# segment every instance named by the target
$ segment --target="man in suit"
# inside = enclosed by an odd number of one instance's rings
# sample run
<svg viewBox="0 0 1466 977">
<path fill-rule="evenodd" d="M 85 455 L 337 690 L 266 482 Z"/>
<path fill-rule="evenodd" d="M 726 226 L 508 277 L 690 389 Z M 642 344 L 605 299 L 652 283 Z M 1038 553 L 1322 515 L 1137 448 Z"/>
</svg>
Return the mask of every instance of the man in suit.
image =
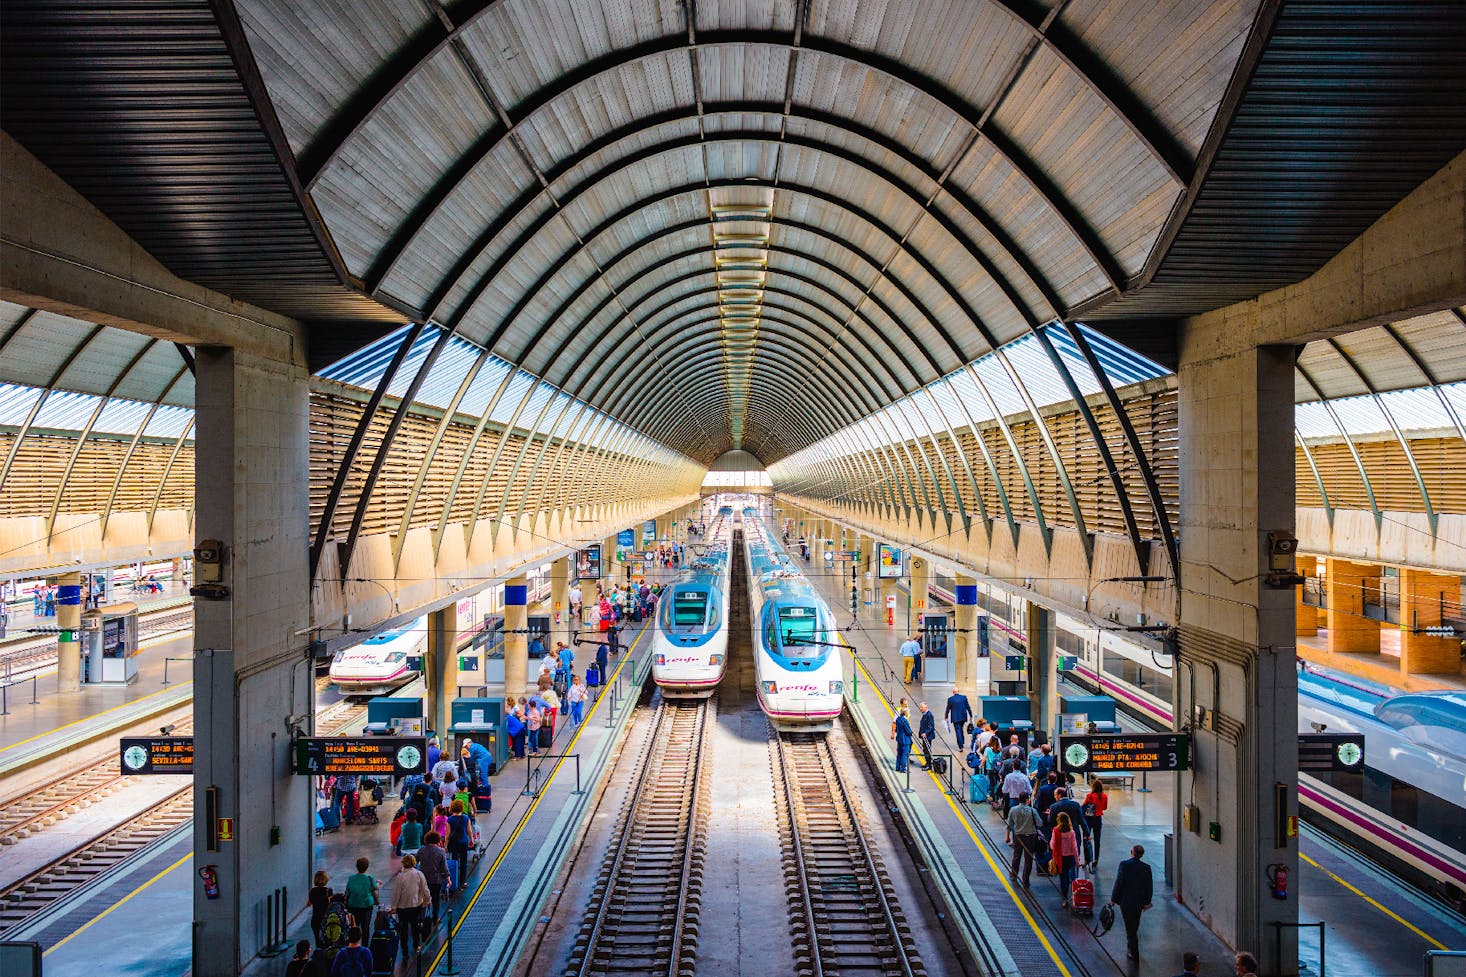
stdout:
<svg viewBox="0 0 1466 977">
<path fill-rule="evenodd" d="M 1138 929 L 1143 911 L 1152 907 L 1153 881 L 1151 867 L 1143 861 L 1144 847 L 1136 844 L 1131 850 L 1132 858 L 1122 861 L 1119 865 L 1109 903 L 1119 907 L 1125 925 L 1128 957 L 1133 960 L 1139 960 Z"/>
<path fill-rule="evenodd" d="M 913 732 L 909 722 L 907 708 L 903 706 L 899 711 L 895 720 L 894 731 L 896 742 L 896 771 L 903 772 L 907 770 L 913 738 Z"/>
<path fill-rule="evenodd" d="M 972 714 L 969 698 L 960 692 L 954 691 L 947 701 L 945 709 L 945 718 L 953 727 L 959 751 L 963 749 L 965 728 Z"/>
<path fill-rule="evenodd" d="M 932 745 L 936 735 L 935 719 L 926 702 L 922 700 L 919 704 L 920 716 L 918 733 L 923 755 L 923 766 L 930 769 L 932 761 Z"/>
</svg>

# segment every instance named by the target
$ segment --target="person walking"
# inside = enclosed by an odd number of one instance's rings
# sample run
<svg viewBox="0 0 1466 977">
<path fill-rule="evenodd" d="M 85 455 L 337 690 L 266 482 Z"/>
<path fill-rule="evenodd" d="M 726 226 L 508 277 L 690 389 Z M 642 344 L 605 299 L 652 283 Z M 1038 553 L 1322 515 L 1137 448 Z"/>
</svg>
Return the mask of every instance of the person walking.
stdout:
<svg viewBox="0 0 1466 977">
<path fill-rule="evenodd" d="M 899 712 L 895 721 L 896 757 L 896 772 L 905 772 L 908 768 L 910 752 L 913 739 L 913 732 L 909 721 L 907 708 L 902 707 Z"/>
<path fill-rule="evenodd" d="M 583 675 L 573 675 L 570 687 L 567 693 L 567 701 L 569 705 L 569 715 L 572 726 L 578 727 L 583 720 L 583 713 L 584 705 L 587 695 L 587 689 Z"/>
<path fill-rule="evenodd" d="M 1026 774 L 1019 767 L 1007 765 L 1008 772 L 1003 779 L 1001 789 L 1005 798 L 1005 819 L 1021 796 L 1025 800 L 1031 796 L 1031 784 Z"/>
<path fill-rule="evenodd" d="M 1184 970 L 1176 977 L 1197 977 L 1200 972 L 1200 955 L 1193 951 L 1186 951 L 1183 955 L 1182 965 Z"/>
<path fill-rule="evenodd" d="M 930 769 L 932 762 L 932 744 L 936 736 L 935 716 L 930 712 L 926 702 L 922 701 L 918 703 L 920 714 L 918 734 L 921 744 L 924 768 Z"/>
<path fill-rule="evenodd" d="M 374 971 L 374 961 L 371 951 L 363 945 L 364 935 L 362 928 L 353 925 L 348 932 L 348 945 L 337 952 L 331 964 L 330 977 L 371 977 Z"/>
<path fill-rule="evenodd" d="M 472 844 L 473 828 L 464 806 L 460 801 L 454 800 L 451 805 L 448 820 L 448 831 L 447 850 L 450 857 L 458 863 L 460 877 L 466 876 L 468 870 L 467 859 L 468 852 Z"/>
<path fill-rule="evenodd" d="M 285 977 L 312 977 L 312 962 L 311 958 L 312 948 L 311 942 L 307 940 L 299 940 L 296 945 L 294 955 L 288 964 L 285 973 Z"/>
<path fill-rule="evenodd" d="M 954 729 L 957 746 L 959 752 L 964 749 L 965 743 L 964 736 L 965 728 L 973 714 L 970 702 L 967 696 L 954 690 L 947 700 L 943 716 Z"/>
<path fill-rule="evenodd" d="M 346 906 L 356 924 L 355 930 L 359 930 L 358 943 L 362 934 L 366 934 L 369 941 L 373 919 L 373 912 L 378 902 L 378 884 L 376 879 L 368 873 L 370 862 L 366 857 L 361 857 L 356 860 L 356 873 L 349 877 L 345 888 Z"/>
<path fill-rule="evenodd" d="M 321 937 L 321 927 L 330 904 L 332 892 L 329 883 L 329 874 L 322 870 L 317 870 L 314 875 L 312 886 L 308 893 L 308 904 L 311 910 L 311 930 L 316 941 L 319 942 Z"/>
<path fill-rule="evenodd" d="M 1081 803 L 1084 818 L 1092 844 L 1091 865 L 1097 866 L 1100 856 L 1101 841 L 1104 815 L 1107 809 L 1108 800 L 1103 783 L 1099 778 L 1092 778 L 1089 785 L 1089 791 L 1084 797 Z"/>
<path fill-rule="evenodd" d="M 1131 858 L 1120 862 L 1110 898 L 1110 904 L 1119 908 L 1125 925 L 1127 944 L 1127 956 L 1134 961 L 1139 959 L 1138 929 L 1143 911 L 1151 909 L 1153 894 L 1153 878 L 1150 866 L 1142 861 L 1145 851 L 1143 846 L 1135 845 L 1131 850 Z"/>
<path fill-rule="evenodd" d="M 400 949 L 404 958 L 422 943 L 422 922 L 425 911 L 432 903 L 431 891 L 424 875 L 417 867 L 417 860 L 413 854 L 405 854 L 402 859 L 400 870 L 393 879 L 391 889 L 392 913 L 397 919 Z"/>
<path fill-rule="evenodd" d="M 443 838 L 435 831 L 430 831 L 423 839 L 423 844 L 417 853 L 417 868 L 424 876 L 430 895 L 430 918 L 434 924 L 439 917 L 439 908 L 441 897 L 449 881 L 447 854 L 442 845 Z"/>
<path fill-rule="evenodd" d="M 1025 889 L 1029 888 L 1034 864 L 1034 854 L 1039 844 L 1039 824 L 1037 812 L 1029 804 L 1030 795 L 1026 790 L 1014 800 L 1006 816 L 1007 834 L 1006 840 L 1012 847 L 1013 851 L 1009 877 L 1015 882 L 1019 882 L 1021 866 L 1021 884 Z"/>
<path fill-rule="evenodd" d="M 1072 883 L 1077 875 L 1077 869 L 1080 851 L 1079 834 L 1067 813 L 1061 812 L 1055 818 L 1055 824 L 1049 841 L 1052 861 L 1050 867 L 1051 872 L 1057 868 L 1064 908 L 1069 908 Z"/>
<path fill-rule="evenodd" d="M 1051 823 L 1056 823 L 1060 814 L 1067 815 L 1079 839 L 1079 864 L 1085 865 L 1093 861 L 1093 854 L 1089 844 L 1088 829 L 1082 814 L 1082 806 L 1070 796 L 1067 788 L 1060 787 L 1055 790 L 1055 799 L 1049 810 L 1047 817 Z"/>
<path fill-rule="evenodd" d="M 902 658 L 903 672 L 903 684 L 912 684 L 917 673 L 917 657 L 920 653 L 920 645 L 916 635 L 911 635 L 906 641 L 901 644 L 899 650 Z"/>
</svg>

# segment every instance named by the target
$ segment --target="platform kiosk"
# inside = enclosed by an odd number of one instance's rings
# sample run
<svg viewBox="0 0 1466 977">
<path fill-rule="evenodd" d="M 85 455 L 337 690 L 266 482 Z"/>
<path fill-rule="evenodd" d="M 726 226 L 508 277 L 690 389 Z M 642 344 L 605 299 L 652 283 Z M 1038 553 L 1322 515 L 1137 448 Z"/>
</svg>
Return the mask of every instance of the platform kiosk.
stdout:
<svg viewBox="0 0 1466 977">
<path fill-rule="evenodd" d="M 504 705 L 503 697 L 459 697 L 451 702 L 449 734 L 443 746 L 445 752 L 452 750 L 450 755 L 456 758 L 460 752 L 464 738 L 470 738 L 486 747 L 495 763 L 496 769 L 502 771 L 508 762 L 509 746 L 507 736 L 503 733 Z"/>
<path fill-rule="evenodd" d="M 424 726 L 424 700 L 420 697 L 377 696 L 368 701 L 367 722 L 363 732 L 367 735 L 416 736 L 427 735 Z"/>
<path fill-rule="evenodd" d="M 947 614 L 925 613 L 921 617 L 923 656 L 923 670 L 922 681 L 926 684 L 952 683 L 952 663 L 949 653 L 950 630 L 951 622 Z"/>
<path fill-rule="evenodd" d="M 138 607 L 132 603 L 121 603 L 83 612 L 81 616 L 82 656 L 82 683 L 91 686 L 125 686 L 137 680 L 138 668 L 136 657 L 139 652 L 138 629 Z"/>
</svg>

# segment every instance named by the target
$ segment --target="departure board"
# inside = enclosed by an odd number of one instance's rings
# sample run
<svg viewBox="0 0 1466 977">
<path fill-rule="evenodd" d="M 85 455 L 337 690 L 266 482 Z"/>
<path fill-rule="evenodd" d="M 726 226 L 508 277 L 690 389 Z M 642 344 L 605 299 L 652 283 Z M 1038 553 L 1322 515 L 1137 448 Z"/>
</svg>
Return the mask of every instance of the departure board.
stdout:
<svg viewBox="0 0 1466 977">
<path fill-rule="evenodd" d="M 191 775 L 193 771 L 194 741 L 193 736 L 168 736 L 164 737 L 120 737 L 120 772 L 125 775 L 171 774 Z"/>
<path fill-rule="evenodd" d="M 1180 733 L 1133 734 L 1060 737 L 1060 753 L 1063 769 L 1077 773 L 1088 773 L 1166 771 L 1183 771 L 1189 769 L 1189 735 Z"/>
<path fill-rule="evenodd" d="M 426 737 L 321 737 L 301 738 L 296 741 L 296 773 L 300 775 L 336 776 L 348 774 L 388 778 L 426 772 Z"/>
<path fill-rule="evenodd" d="M 1359 772 L 1363 769 L 1365 738 L 1363 734 L 1301 734 L 1299 738 L 1298 768 L 1299 772 Z"/>
</svg>

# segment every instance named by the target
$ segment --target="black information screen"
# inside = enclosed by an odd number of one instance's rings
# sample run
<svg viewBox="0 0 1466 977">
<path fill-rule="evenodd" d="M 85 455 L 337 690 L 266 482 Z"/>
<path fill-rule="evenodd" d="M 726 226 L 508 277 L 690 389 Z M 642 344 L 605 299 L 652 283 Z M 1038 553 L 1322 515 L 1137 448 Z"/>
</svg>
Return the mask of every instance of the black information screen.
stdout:
<svg viewBox="0 0 1466 977">
<path fill-rule="evenodd" d="M 1129 734 L 1060 737 L 1060 753 L 1063 769 L 1078 773 L 1169 771 L 1183 771 L 1189 769 L 1189 735 L 1181 733 Z"/>
<path fill-rule="evenodd" d="M 426 772 L 426 737 L 313 737 L 297 739 L 296 744 L 296 774 L 332 776 L 348 774 L 384 777 L 397 777 Z"/>
<path fill-rule="evenodd" d="M 1363 769 L 1365 738 L 1363 734 L 1326 734 L 1301 734 L 1299 738 L 1298 772 L 1357 772 Z"/>
<path fill-rule="evenodd" d="M 120 737 L 120 770 L 123 775 L 172 774 L 192 775 L 193 771 L 194 741 L 193 736 L 171 736 L 167 737 Z"/>
</svg>

